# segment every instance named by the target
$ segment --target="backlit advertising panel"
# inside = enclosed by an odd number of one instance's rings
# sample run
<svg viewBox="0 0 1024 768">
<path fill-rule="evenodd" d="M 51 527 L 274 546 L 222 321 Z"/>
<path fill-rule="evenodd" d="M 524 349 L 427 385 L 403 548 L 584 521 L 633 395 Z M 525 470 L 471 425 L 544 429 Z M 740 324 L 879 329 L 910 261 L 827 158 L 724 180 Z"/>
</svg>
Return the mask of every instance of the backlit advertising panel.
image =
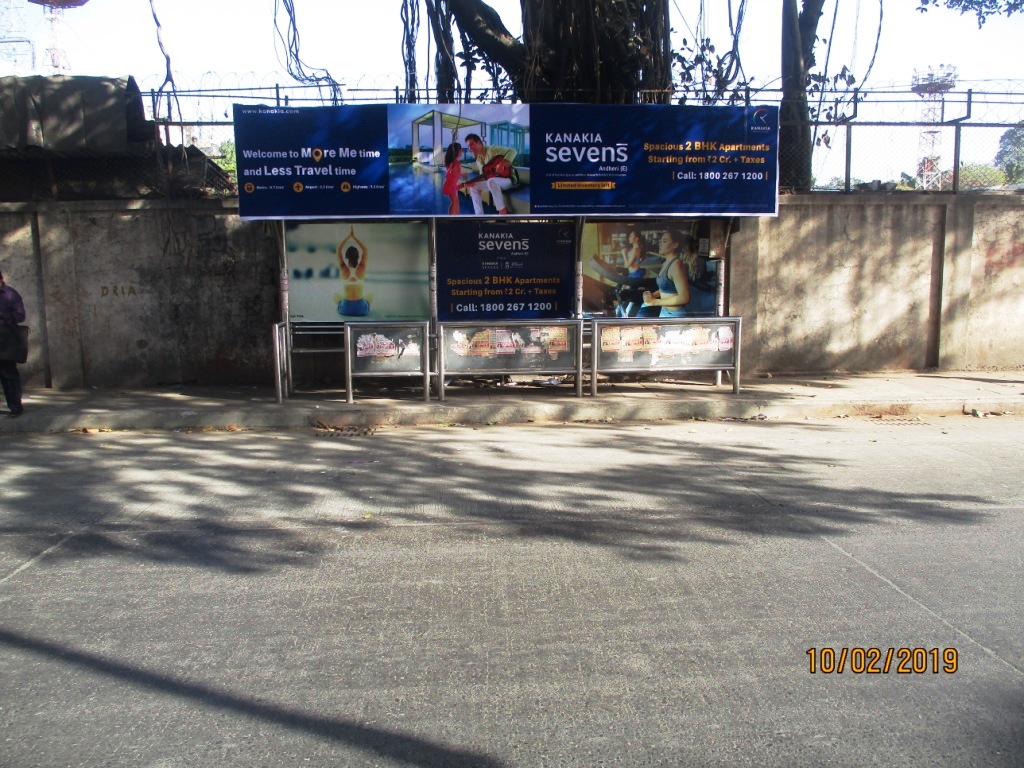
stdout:
<svg viewBox="0 0 1024 768">
<path fill-rule="evenodd" d="M 665 105 L 596 105 L 562 104 L 443 105 L 395 104 L 296 108 L 235 105 L 234 114 L 241 218 L 457 217 L 607 215 L 770 216 L 778 214 L 778 107 L 700 107 Z"/>
</svg>

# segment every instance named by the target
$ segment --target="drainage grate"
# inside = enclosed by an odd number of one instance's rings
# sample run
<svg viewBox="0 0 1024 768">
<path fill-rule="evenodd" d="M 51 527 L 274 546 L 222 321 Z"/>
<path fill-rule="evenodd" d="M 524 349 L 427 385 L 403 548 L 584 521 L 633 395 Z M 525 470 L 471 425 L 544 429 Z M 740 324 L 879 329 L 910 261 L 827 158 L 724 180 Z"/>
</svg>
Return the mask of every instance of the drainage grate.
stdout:
<svg viewBox="0 0 1024 768">
<path fill-rule="evenodd" d="M 875 421 L 886 424 L 901 425 L 927 425 L 930 423 L 917 416 L 900 416 L 881 415 L 873 417 Z"/>
<path fill-rule="evenodd" d="M 312 425 L 316 428 L 318 437 L 332 437 L 336 438 L 372 436 L 375 432 L 377 428 L 351 425 L 332 425 L 317 421 Z"/>
</svg>

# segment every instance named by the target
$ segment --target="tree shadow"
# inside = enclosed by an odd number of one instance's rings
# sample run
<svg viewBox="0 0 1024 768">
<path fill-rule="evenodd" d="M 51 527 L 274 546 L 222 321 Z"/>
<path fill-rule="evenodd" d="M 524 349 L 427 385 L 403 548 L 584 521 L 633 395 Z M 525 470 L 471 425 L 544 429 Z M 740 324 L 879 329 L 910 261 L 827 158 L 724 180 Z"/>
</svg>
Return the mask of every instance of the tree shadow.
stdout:
<svg viewBox="0 0 1024 768">
<path fill-rule="evenodd" d="M 252 578 L 279 571 L 313 571 L 335 550 L 340 536 L 376 536 L 396 527 L 443 525 L 455 540 L 486 535 L 514 542 L 548 540 L 597 549 L 657 567 L 688 566 L 686 544 L 738 549 L 769 536 L 799 541 L 906 522 L 966 526 L 983 522 L 993 501 L 983 493 L 956 492 L 960 481 L 951 475 L 947 485 L 838 482 L 831 475 L 858 471 L 848 452 L 830 453 L 826 445 L 846 445 L 851 435 L 841 426 L 820 423 L 797 427 L 762 422 L 737 424 L 731 434 L 694 423 L 521 428 L 393 429 L 356 437 L 331 437 L 318 432 L 246 433 L 215 432 L 31 436 L 11 439 L 1 472 L 0 531 L 41 569 L 97 558 L 183 568 Z M 421 766 L 503 766 L 495 757 L 415 735 L 257 700 L 211 685 L 188 681 L 12 629 L 0 628 L 0 642 L 7 647 L 134 686 L 359 749 L 379 758 Z M 811 449 L 787 448 L 812 434 L 829 440 L 815 440 Z M 892 451 L 906 451 L 908 442 L 893 435 Z"/>
<path fill-rule="evenodd" d="M 942 380 L 954 377 L 960 380 L 977 382 L 987 384 L 1005 385 L 1010 386 L 1024 385 L 1024 375 L 1017 379 L 1007 378 L 999 378 L 977 374 L 970 375 L 960 372 L 954 374 L 937 372 L 929 374 L 918 374 L 924 377 Z"/>
<path fill-rule="evenodd" d="M 681 559 L 680 546 L 689 543 L 739 546 L 747 536 L 794 537 L 841 535 L 863 525 L 885 526 L 900 521 L 966 525 L 981 522 L 991 500 L 982 494 L 958 492 L 959 486 L 895 488 L 881 484 L 851 484 L 842 478 L 858 469 L 844 458 L 782 450 L 763 437 L 778 426 L 768 422 L 738 424 L 729 444 L 688 435 L 686 422 L 651 430 L 641 425 L 593 425 L 568 428 L 385 430 L 364 437 L 328 437 L 312 431 L 272 433 L 151 433 L 130 436 L 56 435 L 19 441 L 17 468 L 7 465 L 0 531 L 17 534 L 22 553 L 33 557 L 50 547 L 46 560 L 110 556 L 248 575 L 290 567 L 315 567 L 327 546 L 323 530 L 368 535 L 385 526 L 447 523 L 515 538 L 551 538 L 609 549 L 631 559 L 671 561 Z M 800 427 L 797 436 L 812 431 L 842 438 L 842 428 L 818 424 Z M 891 449 L 877 448 L 883 465 Z"/>
</svg>

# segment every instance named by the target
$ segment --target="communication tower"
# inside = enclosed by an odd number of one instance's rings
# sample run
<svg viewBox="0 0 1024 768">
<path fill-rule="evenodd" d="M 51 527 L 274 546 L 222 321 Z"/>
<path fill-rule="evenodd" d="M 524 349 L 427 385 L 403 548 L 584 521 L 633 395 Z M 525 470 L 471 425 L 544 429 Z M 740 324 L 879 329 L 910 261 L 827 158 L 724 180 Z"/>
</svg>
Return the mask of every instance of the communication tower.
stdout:
<svg viewBox="0 0 1024 768">
<path fill-rule="evenodd" d="M 47 33 L 46 61 L 52 75 L 65 74 L 71 70 L 64 44 L 64 9 L 83 6 L 89 0 L 27 0 L 31 3 L 43 6 Z"/>
<path fill-rule="evenodd" d="M 914 72 L 911 90 L 923 99 L 922 120 L 923 125 L 919 138 L 917 178 L 921 189 L 928 190 L 941 190 L 941 132 L 938 126 L 942 121 L 945 94 L 956 86 L 956 68 L 949 65 L 942 65 L 936 68 L 930 68 L 925 72 Z"/>
<path fill-rule="evenodd" d="M 0 0 L 0 75 L 12 74 L 18 76 L 31 73 L 35 67 L 35 46 L 27 32 L 27 28 L 22 12 L 25 0 Z"/>
</svg>

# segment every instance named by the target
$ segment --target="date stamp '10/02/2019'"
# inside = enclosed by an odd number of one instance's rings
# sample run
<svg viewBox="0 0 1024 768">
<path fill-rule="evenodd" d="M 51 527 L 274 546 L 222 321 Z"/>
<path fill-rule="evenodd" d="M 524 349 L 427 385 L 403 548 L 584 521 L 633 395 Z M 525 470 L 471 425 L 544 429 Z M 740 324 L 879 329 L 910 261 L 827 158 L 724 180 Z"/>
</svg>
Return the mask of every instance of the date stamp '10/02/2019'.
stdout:
<svg viewBox="0 0 1024 768">
<path fill-rule="evenodd" d="M 840 674 L 847 672 L 855 674 L 887 674 L 891 672 L 899 674 L 953 674 L 958 670 L 959 655 L 956 648 L 912 648 L 842 647 L 838 648 L 826 647 L 812 648 L 806 651 L 809 661 L 809 673 Z"/>
</svg>

